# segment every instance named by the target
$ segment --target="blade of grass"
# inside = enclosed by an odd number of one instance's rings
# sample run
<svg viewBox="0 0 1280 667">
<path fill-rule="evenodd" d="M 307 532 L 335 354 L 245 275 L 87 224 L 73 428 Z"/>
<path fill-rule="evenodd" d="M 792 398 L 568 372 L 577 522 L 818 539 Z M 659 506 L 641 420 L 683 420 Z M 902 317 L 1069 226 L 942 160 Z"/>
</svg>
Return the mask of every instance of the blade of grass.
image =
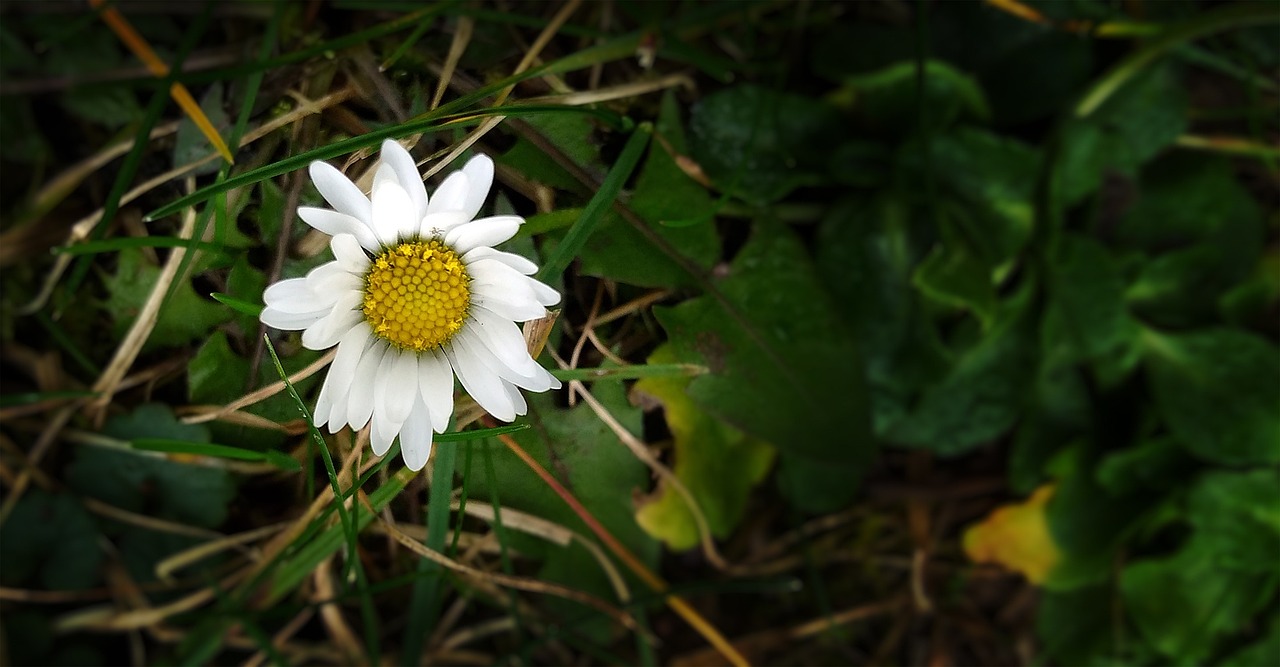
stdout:
<svg viewBox="0 0 1280 667">
<path fill-rule="evenodd" d="M 235 298 L 218 292 L 214 292 L 209 295 L 221 303 L 238 312 L 244 314 L 257 318 L 266 306 Z"/>
<path fill-rule="evenodd" d="M 493 528 L 497 537 L 501 567 L 508 576 L 514 573 L 507 547 L 507 534 L 502 523 L 499 485 L 495 483 L 490 483 L 490 502 L 493 508 Z M 509 614 L 513 617 L 515 631 L 518 641 L 523 634 L 523 625 L 517 601 L 513 595 L 510 601 Z M 487 480 L 497 480 L 490 448 L 484 447 L 483 454 Z M 529 651 L 522 651 L 523 664 L 529 664 Z M 503 438 L 510 438 L 504 434 Z"/>
<path fill-rule="evenodd" d="M 80 348 L 78 344 L 70 338 L 62 328 L 43 311 L 37 311 L 35 315 L 36 319 L 54 341 L 78 366 L 92 377 L 98 377 L 102 371 Z"/>
<path fill-rule="evenodd" d="M 331 454 L 319 431 L 315 428 L 312 416 L 288 377 L 269 337 L 264 335 L 265 344 L 277 371 L 289 394 L 306 421 L 310 437 L 320 450 L 326 469 L 343 529 L 347 539 L 348 555 L 347 560 L 355 574 L 358 586 L 361 590 L 361 611 L 365 637 L 365 646 L 374 665 L 380 663 L 380 653 L 378 636 L 380 627 L 375 613 L 371 596 L 367 592 L 368 584 L 358 550 L 357 535 L 359 529 L 347 512 Z"/>
<path fill-rule="evenodd" d="M 378 129 L 359 136 L 329 144 L 223 180 L 182 197 L 147 214 L 143 220 L 152 222 L 204 201 L 218 194 L 304 168 L 314 161 L 330 159 L 378 145 L 386 138 L 397 139 L 408 135 L 441 130 L 448 126 L 464 124 L 494 115 L 519 116 L 569 112 L 590 115 L 616 127 L 626 126 L 620 115 L 605 110 L 576 107 L 529 105 L 512 105 L 503 107 L 489 108 L 462 113 L 438 114 L 429 111 L 428 117 Z"/>
<path fill-rule="evenodd" d="M 105 253 L 137 248 L 164 248 L 181 247 L 191 249 L 197 249 L 220 254 L 225 254 L 229 249 L 223 245 L 170 236 L 146 236 L 144 237 L 125 237 L 101 240 L 54 248 L 52 252 L 76 256 Z"/>
<path fill-rule="evenodd" d="M 116 8 L 107 4 L 107 0 L 90 0 L 90 5 L 99 10 L 102 19 L 135 56 L 139 58 L 157 78 L 166 78 L 170 73 L 170 68 L 154 52 L 147 41 L 142 37 Z M 234 159 L 227 145 L 203 111 L 182 83 L 174 81 L 169 88 L 172 97 L 190 118 L 227 163 L 234 163 Z"/>
<path fill-rule="evenodd" d="M 80 398 L 91 398 L 97 396 L 96 392 L 84 391 L 51 391 L 49 392 L 31 392 L 0 395 L 0 408 L 6 408 L 37 403 L 44 401 L 73 399 Z"/>
<path fill-rule="evenodd" d="M 659 364 L 598 368 L 553 369 L 549 372 L 558 379 L 565 381 L 619 380 L 624 380 L 653 377 L 686 377 L 702 375 L 709 372 L 708 368 L 700 365 L 675 363 L 676 364 Z"/>
<path fill-rule="evenodd" d="M 301 471 L 301 465 L 296 460 L 281 453 L 271 450 L 263 452 L 217 444 L 165 439 L 147 439 L 134 439 L 130 445 L 135 449 L 146 451 L 197 455 L 238 460 L 266 462 L 289 471 Z"/>
<path fill-rule="evenodd" d="M 440 564 L 424 559 L 419 561 L 417 569 L 418 578 L 413 587 L 406 625 L 405 642 L 401 659 L 401 664 L 414 665 L 421 663 L 424 641 L 438 621 L 444 583 L 444 570 Z M 444 443 L 436 446 L 426 519 L 426 548 L 442 553 L 449 530 L 450 502 L 457 455 L 457 446 L 450 443 Z"/>
<path fill-rule="evenodd" d="M 91 241 L 100 240 L 117 212 L 121 200 L 135 176 L 147 147 L 147 141 L 165 106 L 167 87 L 173 83 L 177 71 L 198 42 L 208 26 L 213 7 L 213 3 L 206 3 L 205 7 L 187 32 L 175 55 L 173 69 L 155 88 L 143 118 L 135 135 L 134 145 L 125 158 L 110 191 L 101 216 L 87 238 Z M 65 293 L 73 295 L 77 292 L 89 269 L 91 259 L 86 257 L 78 260 L 73 267 L 65 285 Z"/>
<path fill-rule="evenodd" d="M 649 143 L 652 133 L 652 125 L 646 122 L 635 129 L 614 165 L 596 193 L 583 210 L 582 215 L 557 246 L 552 256 L 548 258 L 537 274 L 537 279 L 543 282 L 551 282 L 566 269 L 598 226 L 604 214 L 616 200 L 624 184 L 630 177 Z"/>
<path fill-rule="evenodd" d="M 1280 14 L 1275 3 L 1244 3 L 1208 11 L 1169 28 L 1118 63 L 1089 90 L 1076 107 L 1074 114 L 1078 119 L 1089 116 L 1127 82 L 1172 49 L 1187 43 L 1221 31 L 1247 26 L 1280 21 Z"/>
</svg>

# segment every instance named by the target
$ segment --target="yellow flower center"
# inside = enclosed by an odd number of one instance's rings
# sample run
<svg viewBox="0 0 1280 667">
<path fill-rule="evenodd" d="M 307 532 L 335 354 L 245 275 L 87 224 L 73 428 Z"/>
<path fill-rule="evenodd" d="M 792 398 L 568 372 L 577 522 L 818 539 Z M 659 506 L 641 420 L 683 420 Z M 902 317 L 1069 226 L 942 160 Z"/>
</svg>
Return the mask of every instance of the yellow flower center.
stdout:
<svg viewBox="0 0 1280 667">
<path fill-rule="evenodd" d="M 458 254 L 439 240 L 405 242 L 386 250 L 374 259 L 365 278 L 365 293 L 362 311 L 375 334 L 402 349 L 423 351 L 445 344 L 461 329 L 470 303 L 469 276 Z"/>
</svg>

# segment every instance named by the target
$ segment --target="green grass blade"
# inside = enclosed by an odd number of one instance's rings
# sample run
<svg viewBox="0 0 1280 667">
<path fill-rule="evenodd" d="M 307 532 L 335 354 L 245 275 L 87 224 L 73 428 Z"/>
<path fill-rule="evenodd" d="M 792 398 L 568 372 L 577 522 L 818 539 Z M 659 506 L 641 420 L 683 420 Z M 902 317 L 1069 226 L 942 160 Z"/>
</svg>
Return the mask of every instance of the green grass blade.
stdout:
<svg viewBox="0 0 1280 667">
<path fill-rule="evenodd" d="M 291 382 L 268 336 L 264 334 L 263 339 L 277 371 L 287 391 L 306 420 L 310 437 L 320 450 L 326 469 L 348 548 L 348 564 L 354 571 L 361 593 L 361 609 L 364 625 L 366 646 L 373 664 L 378 664 L 380 655 L 378 635 L 380 626 L 376 618 L 371 597 L 368 593 L 368 584 L 363 567 L 358 555 L 357 535 L 359 528 L 349 515 L 342 500 L 343 496 L 331 454 L 319 431 L 315 427 L 312 417 L 304 402 Z"/>
<path fill-rule="evenodd" d="M 708 368 L 700 365 L 674 363 L 676 364 L 660 364 L 599 368 L 556 369 L 549 371 L 553 376 L 563 381 L 623 380 L 654 377 L 691 377 L 705 374 L 710 372 Z"/>
<path fill-rule="evenodd" d="M 248 315 L 257 318 L 261 313 L 265 306 L 261 304 L 257 304 L 247 301 L 235 298 L 225 294 L 216 292 L 209 294 L 212 298 L 240 313 Z"/>
<path fill-rule="evenodd" d="M 254 184 L 261 181 L 305 168 L 313 161 L 330 159 L 360 150 L 377 146 L 385 139 L 441 130 L 445 127 L 476 122 L 491 115 L 521 116 L 551 113 L 579 113 L 593 116 L 615 126 L 620 126 L 625 124 L 617 114 L 603 110 L 580 107 L 538 105 L 511 105 L 502 107 L 488 108 L 462 113 L 441 114 L 429 113 L 426 117 L 371 131 L 365 134 L 329 144 L 223 180 L 184 196 L 147 214 L 144 219 L 151 221 L 171 215 L 229 190 Z"/>
<path fill-rule="evenodd" d="M 98 396 L 98 393 L 89 391 L 52 391 L 48 392 L 33 392 L 17 393 L 0 395 L 0 408 L 6 408 L 37 403 L 52 400 L 64 400 L 80 398 L 92 398 Z"/>
<path fill-rule="evenodd" d="M 644 122 L 634 130 L 618 159 L 596 193 L 584 209 L 582 215 L 570 230 L 536 275 L 541 282 L 550 282 L 566 269 L 598 226 L 604 215 L 616 200 L 622 188 L 636 167 L 652 135 L 652 125 Z"/>
<path fill-rule="evenodd" d="M 444 576 L 443 568 L 435 562 L 423 559 L 418 562 L 417 572 L 419 577 L 413 587 L 405 634 L 405 642 L 401 660 L 401 664 L 417 664 L 421 662 L 424 641 L 438 621 L 443 592 Z M 426 521 L 426 548 L 442 553 L 449 530 L 450 504 L 458 447 L 450 442 L 436 445 L 434 469 L 430 487 Z"/>
<path fill-rule="evenodd" d="M 266 462 L 289 471 L 301 471 L 301 464 L 294 459 L 279 452 L 271 451 L 262 452 L 224 445 L 177 440 L 144 438 L 131 441 L 131 446 L 135 449 L 155 452 L 187 454 L 245 461 Z"/>
</svg>

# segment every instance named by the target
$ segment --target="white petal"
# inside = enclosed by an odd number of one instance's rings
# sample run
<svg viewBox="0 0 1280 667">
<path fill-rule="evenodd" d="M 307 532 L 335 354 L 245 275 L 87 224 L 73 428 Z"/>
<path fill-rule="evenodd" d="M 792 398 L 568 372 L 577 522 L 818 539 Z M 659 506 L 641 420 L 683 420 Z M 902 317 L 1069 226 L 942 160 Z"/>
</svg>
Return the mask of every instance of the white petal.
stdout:
<svg viewBox="0 0 1280 667">
<path fill-rule="evenodd" d="M 453 410 L 454 375 L 449 362 L 437 351 L 429 350 L 418 355 L 418 376 L 420 393 L 431 415 L 434 431 L 442 433 L 447 429 Z"/>
<path fill-rule="evenodd" d="M 419 390 L 417 354 L 410 351 L 396 350 L 388 354 L 381 367 L 379 381 L 375 387 L 375 405 L 383 404 L 387 420 L 396 423 L 402 423 L 407 419 Z"/>
<path fill-rule="evenodd" d="M 527 414 L 528 408 L 527 402 L 517 387 L 507 382 L 503 382 L 503 387 L 514 406 L 516 415 L 521 416 Z"/>
<path fill-rule="evenodd" d="M 419 228 L 419 235 L 423 237 L 432 237 L 444 239 L 448 231 L 471 220 L 460 212 L 456 211 L 443 211 L 429 214 L 424 217 Z"/>
<path fill-rule="evenodd" d="M 553 288 L 533 278 L 529 278 L 528 281 L 539 303 L 545 306 L 553 306 L 560 302 L 561 297 L 560 293 Z"/>
<path fill-rule="evenodd" d="M 401 453 L 406 465 L 410 470 L 419 471 L 424 467 L 430 455 L 433 437 L 432 430 L 432 417 L 422 399 L 418 397 L 409 416 L 400 429 Z"/>
<path fill-rule="evenodd" d="M 392 245 L 398 242 L 401 238 L 411 236 L 418 232 L 420 218 L 416 214 L 413 203 L 402 187 L 395 180 L 386 180 L 377 183 L 373 195 L 373 226 L 380 241 L 386 245 Z"/>
<path fill-rule="evenodd" d="M 327 295 L 332 303 L 334 291 L 343 290 L 353 291 L 361 282 L 358 277 L 346 271 L 336 260 L 324 264 L 310 271 L 306 276 L 307 286 L 317 298 Z"/>
<path fill-rule="evenodd" d="M 497 298 L 509 303 L 528 305 L 532 311 L 545 311 L 544 307 L 539 303 L 526 278 L 515 273 L 515 279 L 505 277 L 500 274 L 485 273 L 481 276 L 474 276 L 469 286 L 473 296 Z"/>
<path fill-rule="evenodd" d="M 354 235 L 346 234 L 338 234 L 331 239 L 330 246 L 338 264 L 343 270 L 356 275 L 361 275 L 366 272 L 370 263 L 370 259 Z"/>
<path fill-rule="evenodd" d="M 409 196 L 414 206 L 415 220 L 421 220 L 427 213 L 427 193 L 420 174 L 410 153 L 396 141 L 388 139 L 383 142 L 380 156 L 383 164 L 389 166 L 393 171 L 399 184 Z"/>
<path fill-rule="evenodd" d="M 310 166 L 310 175 L 317 189 L 327 202 L 337 211 L 351 216 L 368 224 L 372 219 L 372 209 L 368 198 L 361 192 L 357 186 L 337 169 L 322 161 L 315 161 Z"/>
<path fill-rule="evenodd" d="M 472 296 L 472 306 L 486 309 L 501 317 L 516 322 L 522 322 L 543 318 L 546 314 L 546 309 L 539 304 L 526 301 L 516 301 L 504 299 L 501 295 L 475 292 Z"/>
<path fill-rule="evenodd" d="M 465 334 L 486 350 L 501 363 L 522 376 L 532 379 L 542 377 L 541 368 L 528 354 L 526 344 L 518 327 L 512 322 L 491 317 L 486 313 L 478 316 L 473 312 L 472 319 L 459 335 Z M 546 388 L 539 389 L 529 388 L 536 391 L 542 391 Z"/>
<path fill-rule="evenodd" d="M 333 389 L 334 377 L 331 372 L 325 378 L 315 406 L 312 412 L 312 419 L 314 426 L 318 429 L 326 424 L 330 418 L 333 401 Z M 342 427 L 339 424 L 336 428 L 331 427 L 330 432 L 334 433 Z"/>
<path fill-rule="evenodd" d="M 467 392 L 478 404 L 496 418 L 509 422 L 515 419 L 515 408 L 502 386 L 502 380 L 486 368 L 481 361 L 469 353 L 464 347 L 450 345 L 445 347 L 445 352 L 460 381 Z"/>
<path fill-rule="evenodd" d="M 537 272 L 538 268 L 535 263 L 519 255 L 494 249 L 486 246 L 481 246 L 473 249 L 464 254 L 462 258 L 466 264 L 484 259 L 493 260 L 503 263 L 523 275 L 531 275 Z"/>
<path fill-rule="evenodd" d="M 372 421 L 371 435 L 370 442 L 373 453 L 377 456 L 381 456 L 385 455 L 393 443 L 401 425 L 380 418 L 375 414 Z"/>
<path fill-rule="evenodd" d="M 324 416 L 330 426 L 330 432 L 335 433 L 346 424 L 347 411 L 346 406 L 360 360 L 373 343 L 373 337 L 367 323 L 361 321 L 339 340 L 336 356 L 328 372 L 326 383 L 332 390 L 331 396 L 332 406 L 330 414 Z M 316 413 L 320 412 L 319 405 Z"/>
<path fill-rule="evenodd" d="M 377 372 L 383 358 L 391 347 L 381 341 L 375 341 L 361 357 L 353 377 L 348 403 L 347 422 L 354 430 L 362 429 L 370 420 L 373 410 L 373 402 L 374 388 L 379 380 Z"/>
<path fill-rule="evenodd" d="M 474 221 L 457 227 L 449 231 L 445 238 L 445 242 L 457 252 L 464 254 L 477 247 L 484 246 L 492 246 L 510 239 L 518 230 L 524 219 L 518 216 L 495 216 Z"/>
<path fill-rule="evenodd" d="M 326 209 L 310 207 L 299 207 L 297 213 L 302 220 L 320 232 L 333 236 L 341 234 L 349 234 L 355 236 L 362 246 L 371 251 L 376 251 L 380 246 L 370 226 L 366 223 L 350 215 Z"/>
<path fill-rule="evenodd" d="M 469 181 L 466 199 L 460 208 L 466 215 L 467 219 L 473 219 L 479 212 L 487 197 L 492 185 L 494 174 L 494 165 L 491 159 L 485 155 L 476 155 L 463 167 L 462 172 L 467 175 Z"/>
<path fill-rule="evenodd" d="M 270 327 L 284 331 L 302 330 L 312 326 L 321 319 L 327 315 L 327 311 L 318 311 L 303 313 L 294 313 L 284 312 L 271 307 L 266 307 L 259 316 L 260 321 Z"/>
<path fill-rule="evenodd" d="M 335 345 L 357 324 L 363 321 L 363 313 L 354 310 L 334 308 L 335 310 L 304 331 L 302 337 L 303 346 L 312 350 L 323 350 Z"/>
<path fill-rule="evenodd" d="M 427 214 L 449 211 L 462 211 L 467 202 L 467 193 L 469 185 L 468 176 L 461 171 L 455 171 L 446 178 L 438 189 L 432 194 L 427 207 Z"/>
<path fill-rule="evenodd" d="M 315 298 L 304 278 L 294 278 L 279 281 L 267 287 L 263 294 L 264 303 L 268 307 L 289 312 L 305 312 L 318 309 L 315 305 Z"/>
<path fill-rule="evenodd" d="M 551 388 L 547 373 L 534 364 L 534 369 L 527 375 L 508 366 L 498 359 L 481 342 L 470 336 L 466 336 L 461 333 L 453 339 L 452 344 L 459 348 L 480 362 L 488 372 L 499 377 L 504 381 L 529 390 L 540 392 Z"/>
</svg>

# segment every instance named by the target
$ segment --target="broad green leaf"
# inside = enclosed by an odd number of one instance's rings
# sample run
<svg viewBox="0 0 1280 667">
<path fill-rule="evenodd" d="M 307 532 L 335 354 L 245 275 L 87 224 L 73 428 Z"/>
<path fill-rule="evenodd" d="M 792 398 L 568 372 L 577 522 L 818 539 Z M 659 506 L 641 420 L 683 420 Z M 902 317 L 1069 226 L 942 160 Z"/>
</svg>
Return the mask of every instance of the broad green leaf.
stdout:
<svg viewBox="0 0 1280 667">
<path fill-rule="evenodd" d="M 674 473 L 687 488 L 702 509 L 713 535 L 722 539 L 728 537 L 741 520 L 750 491 L 769 472 L 774 456 L 774 448 L 762 441 L 754 439 L 708 415 L 684 392 L 692 379 L 688 377 L 644 377 L 633 386 L 633 395 L 641 405 L 660 404 L 674 441 Z M 669 548 L 676 550 L 690 549 L 698 544 L 698 532 L 693 516 L 682 495 L 670 486 L 664 484 L 637 509 L 636 520 L 648 533 L 666 542 Z M 667 364 L 677 359 L 668 343 L 657 349 L 648 359 L 648 364 Z"/>
<path fill-rule="evenodd" d="M 628 206 L 647 224 L 648 228 L 699 270 L 707 270 L 720 256 L 720 243 L 712 219 L 715 205 L 706 190 L 681 170 L 673 157 L 659 141 L 651 142 L 647 159 L 641 169 Z M 579 258 L 580 272 L 630 284 L 653 287 L 693 286 L 697 283 L 690 274 L 614 211 L 610 211 L 583 248 Z M 675 110 L 664 107 L 664 117 L 659 119 L 666 127 L 679 129 L 680 122 Z"/>
<path fill-rule="evenodd" d="M 989 328 L 995 319 L 998 306 L 990 267 L 978 257 L 960 239 L 953 239 L 943 244 L 935 246 L 933 252 L 919 264 L 913 276 L 913 284 L 926 296 L 940 303 L 970 311 L 980 320 L 984 328 Z"/>
<path fill-rule="evenodd" d="M 210 528 L 217 527 L 225 519 L 228 505 L 235 493 L 235 484 L 230 474 L 222 469 L 186 464 L 165 458 L 141 453 L 93 446 L 81 446 L 67 472 L 67 483 L 77 491 L 129 511 L 145 512 L 158 517 Z M 201 425 L 183 425 L 175 419 L 170 409 L 160 403 L 139 406 L 133 413 L 112 418 L 103 430 L 105 435 L 123 440 L 146 438 L 209 442 L 208 431 Z"/>
<path fill-rule="evenodd" d="M 534 427 L 511 435 L 529 454 L 560 480 L 602 525 L 644 562 L 654 565 L 659 553 L 659 543 L 647 534 L 636 521 L 633 494 L 650 487 L 650 474 L 585 403 L 570 409 L 558 407 L 553 395 L 543 393 L 526 396 L 530 407 L 528 419 Z M 563 500 L 499 440 L 469 442 L 467 447 L 472 450 L 468 484 L 469 498 L 493 501 L 494 484 L 501 484 L 497 492 L 502 506 L 522 510 L 568 527 L 594 540 L 592 533 Z M 505 532 L 509 548 L 544 558 L 544 575 L 565 575 L 557 580 L 614 600 L 615 596 L 599 566 L 562 569 L 555 561 L 566 557 L 576 564 L 583 548 L 576 543 L 564 548 L 509 530 Z M 627 403 L 621 383 L 593 385 L 592 393 L 629 432 L 641 434 L 641 411 Z M 484 457 L 491 457 L 496 479 L 489 477 Z"/>
<path fill-rule="evenodd" d="M 598 139 L 595 135 L 595 127 L 590 118 L 579 114 L 546 114 L 525 119 L 551 143 L 564 153 L 578 166 L 594 174 L 603 174 L 606 170 L 599 156 Z M 509 151 L 497 158 L 497 163 L 514 169 L 533 181 L 555 188 L 576 193 L 585 193 L 585 187 L 558 163 L 540 148 L 525 138 L 519 138 Z"/>
<path fill-rule="evenodd" d="M 241 255 L 228 273 L 225 296 L 236 299 L 244 304 L 253 306 L 258 312 L 252 315 L 244 309 L 236 310 L 235 321 L 246 339 L 256 336 L 259 325 L 258 317 L 263 303 L 263 293 L 266 286 L 266 276 L 250 263 L 247 255 Z M 223 302 L 224 307 L 232 308 L 227 303 Z"/>
<path fill-rule="evenodd" d="M 1114 386 L 1127 377 L 1141 360 L 1137 343 L 1141 328 L 1129 313 L 1124 297 L 1124 283 L 1120 268 L 1106 248 L 1089 238 L 1068 233 L 1057 246 L 1057 259 L 1049 265 L 1050 305 L 1044 321 L 1044 337 L 1060 348 L 1060 362 L 1072 364 L 1082 362 L 1092 364 L 1103 387 Z"/>
<path fill-rule="evenodd" d="M 49 493 L 39 489 L 31 489 L 14 506 L 12 513 L 0 527 L 0 542 L 5 546 L 0 551 L 0 580 L 7 586 L 23 588 L 35 587 L 48 590 L 81 590 L 93 587 L 101 578 L 100 569 L 104 555 L 99 543 L 100 536 L 93 519 L 76 498 L 68 493 Z"/>
<path fill-rule="evenodd" d="M 925 178 L 936 179 L 946 221 L 958 230 L 977 255 L 994 268 L 1006 263 L 1020 251 L 1029 237 L 1033 224 L 1033 179 L 1028 176 L 1040 170 L 1041 158 L 1039 151 L 1019 141 L 976 128 L 960 127 L 936 137 L 930 143 L 916 142 L 904 149 L 898 159 L 900 172 L 897 177 L 899 191 L 917 197 Z"/>
<path fill-rule="evenodd" d="M 847 79 L 843 87 L 831 97 L 843 106 L 852 107 L 870 126 L 878 130 L 905 133 L 923 126 L 933 130 L 949 126 L 963 116 L 986 120 L 991 113 L 981 89 L 971 77 L 943 61 L 931 60 L 925 62 L 921 92 L 919 65 L 914 59 L 891 65 L 875 72 Z"/>
<path fill-rule="evenodd" d="M 1029 307 L 1025 294 L 1005 304 L 999 320 L 980 340 L 959 354 L 946 377 L 926 389 L 915 407 L 886 433 L 888 439 L 899 444 L 931 450 L 945 456 L 955 456 L 996 439 L 1011 428 L 1027 403 L 1026 391 L 1034 378 L 1037 350 L 1031 329 L 1033 308 Z"/>
<path fill-rule="evenodd" d="M 939 343 L 911 281 L 911 272 L 927 251 L 917 239 L 921 234 L 914 224 L 911 207 L 904 199 L 882 194 L 872 199 L 848 198 L 834 205 L 820 224 L 815 245 L 816 267 L 836 311 L 856 333 L 865 362 L 875 433 L 882 434 L 904 414 L 917 390 L 934 382 L 947 369 Z"/>
<path fill-rule="evenodd" d="M 230 319 L 232 314 L 224 307 L 214 301 L 201 298 L 194 290 L 188 279 L 177 285 L 172 297 L 161 306 L 155 326 L 146 344 L 147 348 L 181 345 L 204 338 L 219 324 Z M 148 298 L 161 272 L 160 268 L 150 264 L 139 250 L 126 250 L 119 253 L 116 273 L 105 281 L 109 296 L 104 306 L 112 318 L 114 335 L 121 338 L 131 325 Z"/>
<path fill-rule="evenodd" d="M 1277 571 L 1277 556 L 1280 552 L 1280 474 L 1274 469 L 1256 469 L 1246 472 L 1212 471 L 1199 480 L 1190 493 L 1188 518 L 1197 529 L 1197 536 L 1215 544 L 1213 559 L 1218 567 L 1261 573 Z"/>
<path fill-rule="evenodd" d="M 857 347 L 853 336 L 833 310 L 801 244 L 789 231 L 769 225 L 757 225 L 752 237 L 716 284 L 724 303 L 710 295 L 692 299 L 674 307 L 654 310 L 680 360 L 705 365 L 713 372 L 693 379 L 688 388 L 690 398 L 718 417 L 754 437 L 777 446 L 781 455 L 795 455 L 846 466 L 864 465 L 872 455 L 867 408 Z"/>
<path fill-rule="evenodd" d="M 1145 639 L 1162 654 L 1180 663 L 1196 665 L 1213 653 L 1218 640 L 1239 631 L 1267 606 L 1277 589 L 1277 573 L 1257 574 L 1221 567 L 1217 554 L 1221 545 L 1203 536 L 1198 536 L 1173 556 L 1139 561 L 1128 565 L 1121 575 L 1120 582 L 1126 610 Z"/>
<path fill-rule="evenodd" d="M 1239 330 L 1209 329 L 1190 333 L 1164 334 L 1147 329 L 1143 337 L 1148 381 L 1156 406 L 1173 436 L 1193 454 L 1204 460 L 1231 465 L 1279 463 L 1280 458 L 1280 385 L 1275 380 L 1280 364 L 1280 353 L 1272 343 Z"/>
<path fill-rule="evenodd" d="M 844 126 L 837 112 L 820 101 L 750 84 L 732 87 L 706 96 L 694 106 L 690 121 L 690 148 L 693 156 L 718 189 L 759 207 L 777 201 L 798 187 L 824 183 L 828 178 L 826 167 L 827 157 L 842 135 Z"/>
<path fill-rule="evenodd" d="M 1157 492 L 1167 490 L 1172 483 L 1186 478 L 1187 474 L 1195 469 L 1195 462 L 1175 440 L 1165 437 L 1142 440 L 1107 454 L 1100 460 L 1096 473 L 1097 481 L 1110 492 L 1118 495 L 1143 490 Z"/>
<path fill-rule="evenodd" d="M 1093 442 L 1081 442 L 1059 454 L 1053 464 L 1052 471 L 1058 479 L 1055 493 L 1046 510 L 1051 534 L 1062 555 L 1060 562 L 1045 585 L 1053 590 L 1068 590 L 1100 582 L 1112 576 L 1117 552 L 1126 537 L 1166 490 L 1127 490 L 1123 493 L 1111 493 L 1099 483 L 1094 474 L 1098 459 Z"/>
<path fill-rule="evenodd" d="M 1133 174 L 1137 168 L 1173 142 L 1184 130 L 1187 124 L 1186 111 L 1188 103 L 1185 90 L 1178 82 L 1171 67 L 1150 69 L 1118 92 L 1086 120 L 1072 120 L 1065 128 L 1057 176 L 1066 203 L 1071 204 L 1096 190 L 1108 172 Z"/>
<path fill-rule="evenodd" d="M 1157 162 L 1144 172 L 1139 200 L 1121 220 L 1116 233 L 1124 244 L 1151 252 L 1155 256 L 1145 262 L 1126 295 L 1135 311 L 1146 320 L 1165 327 L 1181 328 L 1217 322 L 1219 296 L 1248 276 L 1262 254 L 1266 235 L 1264 217 L 1257 203 L 1238 181 L 1227 162 L 1193 155 L 1177 155 Z"/>
</svg>

